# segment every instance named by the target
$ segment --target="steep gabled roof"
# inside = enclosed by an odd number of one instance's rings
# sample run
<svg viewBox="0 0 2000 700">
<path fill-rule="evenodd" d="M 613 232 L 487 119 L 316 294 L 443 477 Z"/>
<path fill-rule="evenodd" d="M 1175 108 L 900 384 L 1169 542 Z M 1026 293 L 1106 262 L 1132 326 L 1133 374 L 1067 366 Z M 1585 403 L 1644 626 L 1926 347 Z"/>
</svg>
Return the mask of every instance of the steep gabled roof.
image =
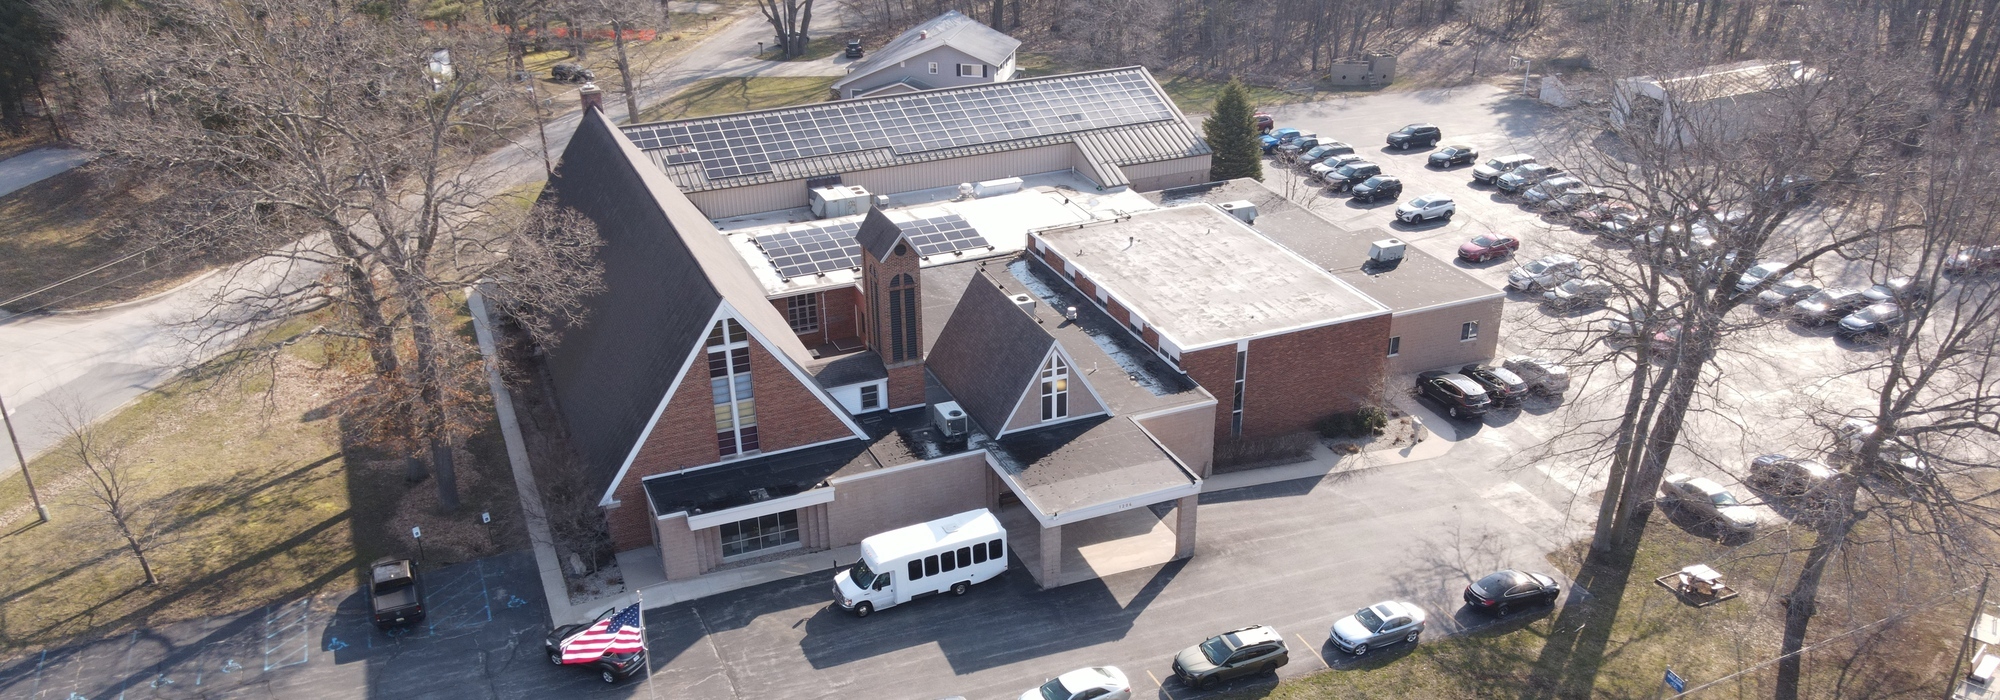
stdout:
<svg viewBox="0 0 2000 700">
<path fill-rule="evenodd" d="M 1021 41 L 989 27 L 954 10 L 911 28 L 866 58 L 851 65 L 847 76 L 833 84 L 833 89 L 842 89 L 851 82 L 943 46 L 949 46 L 989 65 L 999 66 L 1016 53 Z"/>
<path fill-rule="evenodd" d="M 550 349 L 547 362 L 558 401 L 580 453 L 605 485 L 626 461 L 693 350 L 706 335 L 717 309 L 725 302 L 766 338 L 775 352 L 798 367 L 811 357 L 762 290 L 750 269 L 702 214 L 598 110 L 586 110 L 543 194 L 577 210 L 596 223 L 602 240 L 603 290 L 583 301 L 587 315 L 581 323 L 560 329 L 560 342 Z"/>
<path fill-rule="evenodd" d="M 930 372 L 989 435 L 1001 431 L 1025 391 L 1037 377 L 1043 361 L 1055 343 L 1054 338 L 982 274 L 975 274 L 961 295 L 958 304 L 925 361 Z"/>
<path fill-rule="evenodd" d="M 889 219 L 880 208 L 871 208 L 861 223 L 856 236 L 856 242 L 863 252 L 879 262 L 884 261 L 889 257 L 896 243 L 904 239 L 905 235 L 900 225 Z"/>
</svg>

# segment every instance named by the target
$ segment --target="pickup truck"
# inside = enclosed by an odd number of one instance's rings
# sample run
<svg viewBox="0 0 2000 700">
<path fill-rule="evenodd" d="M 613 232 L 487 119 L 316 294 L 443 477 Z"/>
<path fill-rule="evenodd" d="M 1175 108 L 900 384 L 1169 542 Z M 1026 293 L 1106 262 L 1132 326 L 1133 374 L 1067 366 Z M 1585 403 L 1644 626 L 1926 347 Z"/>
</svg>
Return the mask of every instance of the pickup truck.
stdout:
<svg viewBox="0 0 2000 700">
<path fill-rule="evenodd" d="M 415 562 L 407 558 L 391 556 L 376 560 L 370 567 L 370 584 L 368 588 L 373 622 L 379 627 L 386 629 L 394 626 L 418 623 L 425 619 L 422 587 Z"/>
</svg>

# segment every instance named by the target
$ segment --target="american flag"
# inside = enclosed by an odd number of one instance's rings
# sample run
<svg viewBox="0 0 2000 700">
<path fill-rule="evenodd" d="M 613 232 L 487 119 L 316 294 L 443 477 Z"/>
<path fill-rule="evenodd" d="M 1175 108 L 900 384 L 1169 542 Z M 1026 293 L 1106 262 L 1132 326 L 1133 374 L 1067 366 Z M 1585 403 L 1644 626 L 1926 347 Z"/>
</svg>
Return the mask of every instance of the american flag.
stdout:
<svg viewBox="0 0 2000 700">
<path fill-rule="evenodd" d="M 640 604 L 634 604 L 610 618 L 599 621 L 561 644 L 560 648 L 563 664 L 587 663 L 596 660 L 607 654 L 621 654 L 638 652 L 644 648 Z"/>
</svg>

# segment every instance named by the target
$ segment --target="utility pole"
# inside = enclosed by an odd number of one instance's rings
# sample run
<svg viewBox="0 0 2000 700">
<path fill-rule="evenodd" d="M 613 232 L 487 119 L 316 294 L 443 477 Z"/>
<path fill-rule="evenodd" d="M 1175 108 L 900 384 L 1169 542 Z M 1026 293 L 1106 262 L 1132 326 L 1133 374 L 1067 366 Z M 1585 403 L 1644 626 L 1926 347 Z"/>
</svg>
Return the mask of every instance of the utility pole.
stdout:
<svg viewBox="0 0 2000 700">
<path fill-rule="evenodd" d="M 42 523 L 48 522 L 50 518 L 48 509 L 40 500 L 35 486 L 33 482 L 15 431 L 11 422 L 11 417 L 4 404 L 4 400 L 0 400 L 0 422 L 4 422 L 7 433 L 29 493 Z"/>
</svg>

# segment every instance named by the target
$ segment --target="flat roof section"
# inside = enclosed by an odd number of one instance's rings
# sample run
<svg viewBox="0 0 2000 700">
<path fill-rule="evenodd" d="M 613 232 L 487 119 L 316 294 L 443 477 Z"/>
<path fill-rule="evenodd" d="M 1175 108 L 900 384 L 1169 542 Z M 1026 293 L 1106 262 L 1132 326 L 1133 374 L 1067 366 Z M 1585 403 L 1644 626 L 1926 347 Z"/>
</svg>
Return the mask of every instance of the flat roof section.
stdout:
<svg viewBox="0 0 2000 700">
<path fill-rule="evenodd" d="M 1387 308 L 1215 207 L 1195 205 L 1136 213 L 1120 221 L 1034 233 L 1068 262 L 1183 351 L 1387 312 Z"/>
<path fill-rule="evenodd" d="M 1264 184 L 1245 178 L 1208 186 L 1189 187 L 1147 193 L 1147 197 L 1166 205 L 1250 201 L 1259 209 L 1253 228 L 1398 313 L 1505 294 L 1458 268 L 1455 264 L 1432 256 L 1408 245 L 1403 259 L 1394 265 L 1368 265 L 1368 252 L 1373 241 L 1398 236 L 1380 228 L 1348 229 L 1299 206 Z"/>
</svg>

